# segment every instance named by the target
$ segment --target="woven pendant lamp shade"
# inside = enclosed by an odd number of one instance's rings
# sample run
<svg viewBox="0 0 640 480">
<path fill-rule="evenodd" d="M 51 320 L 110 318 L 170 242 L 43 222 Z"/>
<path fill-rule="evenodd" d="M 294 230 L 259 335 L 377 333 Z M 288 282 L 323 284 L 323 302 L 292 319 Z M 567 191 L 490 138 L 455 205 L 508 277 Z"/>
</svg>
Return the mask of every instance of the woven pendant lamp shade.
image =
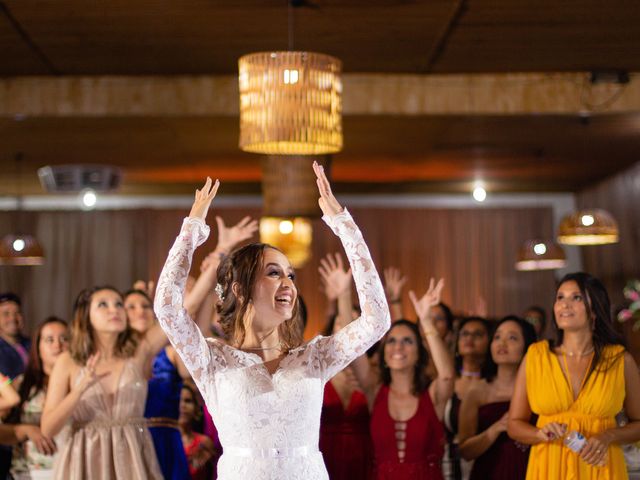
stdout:
<svg viewBox="0 0 640 480">
<path fill-rule="evenodd" d="M 260 241 L 278 247 L 288 258 L 294 268 L 301 268 L 311 257 L 313 232 L 311 218 L 317 218 L 322 214 L 318 205 L 318 192 L 315 175 L 311 164 L 316 161 L 323 166 L 328 175 L 331 159 L 329 155 L 317 156 L 285 156 L 271 155 L 263 157 L 262 166 L 262 188 L 264 200 L 264 215 L 260 221 Z"/>
<path fill-rule="evenodd" d="M 343 142 L 341 116 L 342 104 L 341 61 L 331 56 L 310 52 L 283 51 L 252 53 L 239 58 L 240 124 L 240 148 L 244 151 L 256 153 L 286 155 L 318 155 L 339 152 L 342 148 Z"/>
<path fill-rule="evenodd" d="M 283 156 L 271 155 L 263 157 L 262 164 L 262 189 L 264 201 L 264 215 L 270 216 L 289 217 L 303 216 L 308 217 L 321 217 L 321 211 L 318 205 L 318 189 L 316 183 L 316 178 L 312 168 L 313 161 L 317 161 L 330 176 L 330 169 L 331 157 L 327 155 L 317 156 Z"/>
<path fill-rule="evenodd" d="M 44 263 L 44 253 L 43 249 L 35 237 L 31 235 L 18 235 L 10 234 L 4 236 L 0 241 L 0 265 L 28 266 L 41 265 Z"/>
<path fill-rule="evenodd" d="M 618 242 L 618 226 L 616 221 L 611 214 L 604 210 L 600 209 L 594 209 L 590 210 L 582 210 L 566 216 L 561 221 L 558 231 L 558 242 L 570 245 L 598 245 L 616 243 Z"/>
<path fill-rule="evenodd" d="M 515 267 L 520 271 L 528 271 L 547 270 L 563 268 L 567 266 L 566 256 L 561 246 L 557 245 L 555 242 L 535 239 L 525 242 L 519 250 L 518 257 Z"/>
</svg>

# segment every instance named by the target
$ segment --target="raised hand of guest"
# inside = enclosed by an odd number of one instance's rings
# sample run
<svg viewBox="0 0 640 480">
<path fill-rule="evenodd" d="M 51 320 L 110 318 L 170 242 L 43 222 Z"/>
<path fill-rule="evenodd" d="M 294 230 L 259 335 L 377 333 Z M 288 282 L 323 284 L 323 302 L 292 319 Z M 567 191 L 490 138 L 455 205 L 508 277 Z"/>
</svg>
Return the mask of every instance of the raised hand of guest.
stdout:
<svg viewBox="0 0 640 480">
<path fill-rule="evenodd" d="M 455 374 L 453 359 L 443 340 L 437 332 L 430 314 L 430 309 L 441 301 L 441 293 L 444 286 L 444 279 L 440 279 L 437 283 L 431 278 L 427 291 L 422 297 L 418 298 L 413 290 L 409 292 L 409 297 L 418 316 L 421 327 L 437 373 L 437 378 L 431 383 L 429 390 L 438 419 L 443 420 L 446 403 L 453 393 Z"/>
<path fill-rule="evenodd" d="M 420 322 L 421 326 L 425 329 L 425 334 L 430 330 L 435 330 L 430 314 L 431 308 L 441 302 L 441 293 L 444 286 L 444 280 L 442 277 L 436 284 L 434 278 L 431 278 L 427 292 L 422 297 L 418 298 L 413 290 L 409 291 L 409 296 Z M 427 327 L 431 327 L 428 330 Z"/>
<path fill-rule="evenodd" d="M 407 281 L 406 277 L 402 275 L 399 269 L 394 267 L 389 267 L 384 269 L 384 284 L 386 297 L 389 303 L 401 302 L 403 289 Z"/>
<path fill-rule="evenodd" d="M 150 280 L 151 281 L 146 282 L 143 280 L 137 280 L 133 285 L 133 289 L 145 292 L 150 298 L 153 298 L 154 293 L 155 285 L 154 281 Z"/>
<path fill-rule="evenodd" d="M 218 229 L 218 242 L 215 250 L 221 253 L 228 253 L 238 244 L 252 237 L 258 229 L 258 221 L 248 216 L 245 217 L 236 224 L 230 227 L 226 226 L 222 217 L 218 216 L 215 217 Z"/>
<path fill-rule="evenodd" d="M 345 270 L 344 263 L 340 254 L 334 253 L 333 255 L 329 254 L 320 260 L 320 266 L 318 270 L 327 291 L 335 292 L 336 298 L 351 287 L 352 277 L 351 269 Z"/>
<path fill-rule="evenodd" d="M 316 180 L 320 196 L 318 202 L 323 214 L 329 216 L 329 217 L 334 216 L 343 211 L 342 207 L 338 202 L 332 193 L 330 184 L 324 171 L 324 167 L 314 161 L 313 168 L 317 178 Z"/>
<path fill-rule="evenodd" d="M 203 188 L 195 191 L 195 198 L 189 216 L 191 218 L 198 218 L 204 221 L 208 212 L 211 203 L 215 197 L 220 184 L 219 179 L 214 182 L 208 176 Z"/>
</svg>

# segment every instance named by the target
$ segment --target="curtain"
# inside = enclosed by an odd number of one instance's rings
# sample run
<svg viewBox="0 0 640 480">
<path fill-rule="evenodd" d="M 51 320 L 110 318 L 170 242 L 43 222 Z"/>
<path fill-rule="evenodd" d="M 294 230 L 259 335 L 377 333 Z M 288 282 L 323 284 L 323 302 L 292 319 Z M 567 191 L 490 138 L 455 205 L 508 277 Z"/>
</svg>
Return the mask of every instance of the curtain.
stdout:
<svg viewBox="0 0 640 480">
<path fill-rule="evenodd" d="M 552 272 L 517 272 L 514 267 L 518 249 L 523 241 L 533 237 L 552 237 L 552 214 L 550 208 L 495 208 L 441 209 L 413 208 L 358 208 L 350 209 L 363 232 L 379 270 L 389 266 L 399 267 L 408 278 L 407 288 L 423 294 L 431 276 L 445 278 L 444 300 L 457 312 L 474 313 L 481 298 L 486 302 L 489 315 L 497 317 L 512 313 L 521 314 L 526 307 L 536 304 L 550 310 L 554 296 L 555 280 Z M 169 249 L 187 212 L 183 210 L 147 210 L 77 212 L 73 211 L 23 212 L 23 222 L 42 243 L 46 253 L 46 264 L 36 267 L 18 267 L 0 266 L 0 291 L 13 290 L 23 298 L 27 328 L 31 329 L 48 315 L 55 315 L 70 320 L 73 301 L 83 287 L 108 284 L 124 291 L 137 279 L 157 279 Z M 309 308 L 308 338 L 320 331 L 325 321 L 326 301 L 320 291 L 317 270 L 320 258 L 327 253 L 342 250 L 338 240 L 320 220 L 314 220 L 313 258 L 298 272 L 298 286 Z M 193 275 L 197 276 L 199 265 L 206 253 L 215 247 L 216 236 L 214 214 L 222 215 L 228 225 L 237 222 L 245 215 L 259 216 L 259 208 L 220 208 L 210 214 L 211 238 L 195 252 Z M 11 212 L 0 212 L 0 235 L 10 232 L 15 224 Z M 406 294 L 403 303 L 406 317 L 415 318 Z"/>
</svg>

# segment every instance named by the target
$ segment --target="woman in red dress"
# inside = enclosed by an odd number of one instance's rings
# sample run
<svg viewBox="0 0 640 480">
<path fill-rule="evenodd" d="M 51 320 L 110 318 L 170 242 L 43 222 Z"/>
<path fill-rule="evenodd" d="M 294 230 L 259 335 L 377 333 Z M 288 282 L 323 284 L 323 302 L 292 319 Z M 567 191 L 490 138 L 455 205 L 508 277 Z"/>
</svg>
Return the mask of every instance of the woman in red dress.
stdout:
<svg viewBox="0 0 640 480">
<path fill-rule="evenodd" d="M 432 278 L 428 292 L 419 300 L 412 291 L 410 297 L 419 318 L 419 322 L 429 347 L 438 376 L 430 385 L 426 373 L 427 351 L 422 341 L 419 327 L 415 323 L 405 320 L 395 322 L 382 341 L 379 351 L 379 372 L 368 371 L 368 363 L 357 360 L 353 365 L 371 406 L 371 433 L 374 449 L 375 479 L 414 480 L 442 480 L 441 463 L 445 438 L 442 423 L 445 405 L 453 390 L 454 374 L 453 360 L 444 342 L 435 328 L 429 314 L 430 309 L 439 303 L 443 283 L 442 279 L 436 286 Z M 381 377 L 382 385 L 376 383 L 376 377 Z"/>
<path fill-rule="evenodd" d="M 362 480 L 369 479 L 371 475 L 373 456 L 369 428 L 370 416 L 366 397 L 360 388 L 351 368 L 347 367 L 336 375 L 325 385 L 321 419 L 319 446 L 322 453 L 329 476 L 333 480 Z M 329 301 L 337 301 L 337 313 L 328 323 L 322 335 L 331 336 L 360 314 L 353 308 L 351 292 L 352 284 L 351 272 L 346 270 L 340 254 L 333 254 L 322 259 L 319 271 Z"/>
</svg>

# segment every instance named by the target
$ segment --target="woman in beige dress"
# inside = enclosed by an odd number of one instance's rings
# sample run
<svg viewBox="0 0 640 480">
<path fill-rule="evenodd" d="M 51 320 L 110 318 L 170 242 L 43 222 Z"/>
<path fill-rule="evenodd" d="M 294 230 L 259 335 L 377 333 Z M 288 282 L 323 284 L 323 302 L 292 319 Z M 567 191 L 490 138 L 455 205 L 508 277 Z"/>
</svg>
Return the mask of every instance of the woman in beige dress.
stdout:
<svg viewBox="0 0 640 480">
<path fill-rule="evenodd" d="M 162 479 L 151 438 L 143 416 L 148 384 L 143 373 L 145 365 L 167 344 L 167 338 L 158 326 L 154 325 L 141 337 L 128 326 L 122 296 L 112 287 L 97 287 L 81 292 L 76 301 L 69 350 L 59 356 L 51 375 L 41 425 L 42 434 L 53 437 L 68 422 L 72 423 L 70 440 L 62 447 L 55 466 L 55 479 Z"/>
</svg>

